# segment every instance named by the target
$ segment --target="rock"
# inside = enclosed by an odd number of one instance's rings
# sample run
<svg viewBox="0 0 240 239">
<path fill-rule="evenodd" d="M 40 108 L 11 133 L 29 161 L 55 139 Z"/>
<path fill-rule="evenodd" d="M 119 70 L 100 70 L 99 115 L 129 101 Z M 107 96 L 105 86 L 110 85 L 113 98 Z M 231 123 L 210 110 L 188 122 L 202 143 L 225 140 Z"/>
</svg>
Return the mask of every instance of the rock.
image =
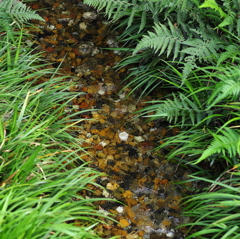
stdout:
<svg viewBox="0 0 240 239">
<path fill-rule="evenodd" d="M 89 20 L 95 20 L 97 18 L 97 14 L 93 12 L 87 12 L 83 13 L 83 18 Z"/>
<path fill-rule="evenodd" d="M 79 47 L 78 51 L 80 55 L 80 56 L 84 57 L 89 56 L 93 56 L 99 53 L 100 51 L 94 44 L 93 42 L 85 42 L 87 43 L 80 44 Z"/>
<path fill-rule="evenodd" d="M 79 25 L 80 30 L 84 30 L 84 32 L 87 28 L 87 23 L 85 22 L 80 22 Z"/>
<path fill-rule="evenodd" d="M 119 139 L 123 141 L 127 141 L 129 134 L 125 132 L 121 132 L 120 134 L 119 132 Z"/>
<path fill-rule="evenodd" d="M 136 136 L 135 135 L 134 140 L 139 143 L 145 141 L 145 139 L 141 136 Z"/>
</svg>

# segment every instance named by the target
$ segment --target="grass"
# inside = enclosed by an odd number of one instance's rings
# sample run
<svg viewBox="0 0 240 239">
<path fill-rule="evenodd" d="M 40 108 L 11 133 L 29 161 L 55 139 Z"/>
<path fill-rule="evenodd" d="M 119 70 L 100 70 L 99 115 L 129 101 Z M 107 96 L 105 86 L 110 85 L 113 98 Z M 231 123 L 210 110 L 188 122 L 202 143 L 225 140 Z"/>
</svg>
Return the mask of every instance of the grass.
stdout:
<svg viewBox="0 0 240 239">
<path fill-rule="evenodd" d="M 189 223 L 184 226 L 189 226 L 190 232 L 193 227 L 198 229 L 198 231 L 186 237 L 187 239 L 194 238 L 208 238 L 235 239 L 239 238 L 240 231 L 239 222 L 240 211 L 239 180 L 239 176 L 240 174 L 239 169 L 239 165 L 236 166 L 226 171 L 215 180 L 211 180 L 206 178 L 200 177 L 192 176 L 192 179 L 196 181 L 202 181 L 207 182 L 210 186 L 205 189 L 201 192 L 195 195 L 185 198 L 184 204 L 187 205 L 186 208 L 185 215 L 194 219 Z"/>
<path fill-rule="evenodd" d="M 71 134 L 71 128 L 81 121 L 76 116 L 82 112 L 72 114 L 67 106 L 79 93 L 69 92 L 71 84 L 62 77 L 54 77 L 57 72 L 52 69 L 47 69 L 46 64 L 42 62 L 41 55 L 34 53 L 30 46 L 23 42 L 30 37 L 24 29 L 25 19 L 21 18 L 17 25 L 10 16 L 11 12 L 6 18 L 6 11 L 0 7 L 0 18 L 4 16 L 4 20 L 0 24 L 0 82 L 0 230 L 1 238 L 21 239 L 48 238 L 101 238 L 94 233 L 94 228 L 105 216 L 92 206 L 100 198 L 86 198 L 81 194 L 83 190 L 87 191 L 94 187 L 101 187 L 94 181 L 102 174 L 90 168 L 79 159 L 79 155 L 84 149 L 80 147 L 81 139 L 74 138 Z M 50 77 L 47 81 L 40 83 L 41 76 Z M 34 13 L 28 9 L 28 17 L 35 17 Z M 14 5 L 18 1 L 10 1 L 9 9 Z M 7 2 L 3 0 L 2 4 Z"/>
</svg>

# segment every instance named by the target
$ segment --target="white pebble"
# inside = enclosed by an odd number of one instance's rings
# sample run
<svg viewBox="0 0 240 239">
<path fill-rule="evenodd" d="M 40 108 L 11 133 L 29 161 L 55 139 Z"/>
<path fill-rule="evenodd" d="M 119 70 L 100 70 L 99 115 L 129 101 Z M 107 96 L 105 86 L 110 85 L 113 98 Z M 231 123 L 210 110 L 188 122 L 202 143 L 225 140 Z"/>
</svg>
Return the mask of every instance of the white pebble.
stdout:
<svg viewBox="0 0 240 239">
<path fill-rule="evenodd" d="M 166 236 L 169 238 L 173 238 L 175 236 L 174 232 L 170 231 L 166 233 Z"/>
<path fill-rule="evenodd" d="M 125 132 L 121 132 L 120 134 L 119 132 L 119 136 L 120 140 L 125 141 L 127 141 L 129 134 Z"/>
<path fill-rule="evenodd" d="M 110 193 L 105 190 L 104 189 L 102 195 L 107 198 L 110 196 Z"/>
<path fill-rule="evenodd" d="M 125 209 L 121 206 L 120 206 L 116 208 L 116 211 L 118 211 L 118 213 L 122 213 L 124 210 Z"/>
</svg>

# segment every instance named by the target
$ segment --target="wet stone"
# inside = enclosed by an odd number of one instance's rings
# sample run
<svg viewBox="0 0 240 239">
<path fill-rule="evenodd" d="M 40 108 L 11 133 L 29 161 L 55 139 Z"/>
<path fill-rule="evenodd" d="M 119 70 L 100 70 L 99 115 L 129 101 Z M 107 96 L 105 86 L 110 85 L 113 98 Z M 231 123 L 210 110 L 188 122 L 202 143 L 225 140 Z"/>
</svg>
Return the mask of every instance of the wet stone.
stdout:
<svg viewBox="0 0 240 239">
<path fill-rule="evenodd" d="M 71 77 L 69 79 L 75 84 L 69 91 L 85 93 L 73 100 L 66 110 L 81 114 L 74 116 L 79 118 L 78 128 L 71 129 L 76 137 L 83 140 L 82 147 L 87 147 L 85 152 L 79 153 L 79 158 L 87 162 L 92 162 L 88 165 L 108 175 L 96 181 L 106 189 L 97 188 L 87 195 L 91 197 L 105 197 L 114 198 L 123 203 L 108 201 L 95 202 L 95 206 L 114 213 L 115 219 L 122 223 L 122 225 L 105 220 L 110 224 L 108 229 L 99 223 L 95 230 L 101 232 L 102 238 L 109 238 L 115 236 L 122 238 L 152 239 L 157 238 L 184 238 L 184 230 L 175 228 L 183 222 L 177 218 L 181 213 L 180 203 L 181 199 L 181 192 L 187 193 L 183 188 L 174 186 L 173 183 L 187 177 L 184 170 L 165 160 L 164 151 L 152 151 L 165 136 L 174 133 L 166 130 L 168 123 L 161 120 L 156 120 L 147 124 L 144 117 L 136 118 L 134 111 L 142 109 L 146 105 L 133 95 L 128 97 L 129 89 L 119 92 L 123 87 L 122 81 L 127 75 L 127 69 L 117 73 L 113 67 L 123 58 L 119 51 L 114 52 L 102 48 L 116 47 L 120 46 L 117 40 L 118 32 L 110 31 L 108 22 L 92 8 L 84 4 L 79 0 L 43 0 L 41 1 L 29 2 L 29 6 L 44 10 L 39 12 L 47 23 L 33 21 L 41 30 L 35 34 L 35 39 L 40 51 L 44 51 L 44 56 L 51 61 L 51 67 L 56 67 L 61 63 L 60 73 Z M 117 210 L 120 206 L 124 206 L 124 211 Z M 111 191 L 105 188 L 111 186 Z"/>
</svg>

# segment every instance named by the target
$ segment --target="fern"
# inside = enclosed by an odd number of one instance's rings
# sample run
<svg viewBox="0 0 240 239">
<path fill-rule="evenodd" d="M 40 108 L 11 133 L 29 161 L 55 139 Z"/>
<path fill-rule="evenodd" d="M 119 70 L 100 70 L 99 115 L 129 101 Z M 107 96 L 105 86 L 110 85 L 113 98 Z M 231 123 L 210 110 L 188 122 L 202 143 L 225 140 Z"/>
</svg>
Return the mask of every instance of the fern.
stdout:
<svg viewBox="0 0 240 239">
<path fill-rule="evenodd" d="M 174 61 L 178 58 L 179 62 L 185 57 L 186 62 L 183 71 L 183 79 L 185 79 L 189 74 L 196 66 L 195 62 L 198 61 L 201 63 L 204 62 L 214 62 L 219 57 L 217 52 L 222 46 L 221 41 L 209 32 L 209 35 L 199 33 L 195 30 L 192 30 L 192 34 L 198 34 L 198 38 L 190 38 L 186 40 L 183 38 L 184 33 L 179 28 L 168 21 L 169 29 L 163 24 L 155 24 L 154 28 L 155 32 L 148 32 L 148 35 L 143 36 L 143 39 L 139 42 L 134 51 L 133 54 L 134 55 L 140 51 L 150 48 L 153 50 L 154 54 L 160 55 L 165 54 L 168 58 L 172 55 L 171 60 Z"/>
<path fill-rule="evenodd" d="M 239 99 L 240 89 L 240 71 L 239 67 L 233 66 L 235 67 L 224 68 L 217 73 L 211 76 L 215 77 L 220 80 L 220 82 L 216 84 L 216 86 L 214 90 L 210 96 L 209 95 L 208 104 L 208 109 L 215 106 L 218 102 L 219 104 L 224 98 L 226 103 L 228 98 L 232 101 L 238 100 Z"/>
<path fill-rule="evenodd" d="M 155 116 L 151 115 L 145 117 L 149 117 L 153 120 L 162 117 L 166 117 L 169 122 L 173 122 L 175 125 L 179 120 L 179 118 L 182 118 L 181 122 L 182 126 L 190 119 L 191 123 L 194 125 L 202 120 L 205 114 L 204 112 L 194 101 L 182 94 L 179 94 L 179 99 L 177 98 L 175 94 L 173 94 L 173 100 L 169 99 L 168 99 L 164 101 L 157 101 L 160 102 L 164 102 L 161 104 L 156 104 L 152 106 L 148 107 L 143 110 L 146 112 L 150 112 L 155 111 L 154 115 Z"/>
<path fill-rule="evenodd" d="M 99 10 L 105 10 L 106 16 L 114 22 L 118 21 L 119 19 L 123 17 L 127 17 L 128 19 L 127 24 L 127 28 L 129 28 L 133 24 L 136 17 L 140 17 L 141 19 L 141 24 L 139 25 L 139 29 L 138 33 L 142 31 L 146 25 L 147 19 L 148 17 L 153 18 L 154 22 L 158 22 L 159 20 L 158 16 L 160 11 L 159 10 L 161 5 L 162 5 L 161 1 L 151 0 L 84 0 L 84 3 L 94 7 L 98 9 Z M 166 0 L 163 2 L 167 2 Z"/>
<path fill-rule="evenodd" d="M 44 19 L 37 14 L 32 9 L 21 2 L 17 0 L 2 0 L 0 3 L 0 9 L 3 9 L 13 21 L 20 23 L 26 22 L 33 19 L 44 21 Z"/>
<path fill-rule="evenodd" d="M 239 46 L 234 44 L 235 45 L 230 45 L 225 48 L 226 50 L 225 52 L 221 53 L 217 62 L 217 66 L 218 66 L 222 63 L 228 59 L 231 59 L 232 61 L 233 62 L 237 55 L 240 55 L 240 48 Z"/>
<path fill-rule="evenodd" d="M 194 38 L 196 39 L 192 39 L 185 41 L 184 40 L 184 44 L 188 46 L 188 47 L 182 50 L 182 52 L 186 53 L 192 57 L 194 59 L 198 59 L 201 64 L 203 61 L 208 62 L 212 62 L 217 59 L 218 55 L 217 50 L 219 50 L 220 47 L 218 43 L 219 43 L 219 41 L 215 39 L 213 39 L 205 41 L 201 39 L 198 39 Z"/>
<path fill-rule="evenodd" d="M 240 153 L 240 135 L 238 131 L 229 128 L 225 128 L 225 129 L 221 131 L 222 135 L 217 135 L 213 133 L 212 136 L 213 134 L 214 139 L 209 147 L 204 151 L 202 155 L 194 164 L 198 164 L 199 163 L 208 157 L 214 154 L 219 153 L 223 154 L 225 157 L 226 153 L 229 154 L 230 158 L 236 158 Z"/>
<path fill-rule="evenodd" d="M 215 62 L 218 57 L 218 55 L 217 51 L 222 46 L 219 46 L 219 41 L 214 39 L 209 40 L 205 41 L 201 39 L 198 39 L 194 38 L 196 39 L 191 39 L 183 42 L 188 46 L 188 47 L 181 51 L 184 53 L 188 54 L 188 55 L 185 59 L 186 64 L 185 62 L 183 69 L 183 74 L 182 78 L 184 81 L 193 69 L 197 68 L 197 66 L 196 62 L 199 61 L 200 63 L 205 62 Z"/>
<path fill-rule="evenodd" d="M 130 13 L 130 16 L 132 16 L 131 12 L 127 9 L 131 9 L 131 11 L 135 13 L 136 11 L 139 7 L 138 5 L 135 5 L 137 1 L 135 0 L 128 1 L 116 0 L 96 0 L 98 1 L 90 0 L 84 0 L 84 3 L 94 7 L 95 8 L 96 8 L 99 10 L 105 9 L 105 12 L 109 20 L 111 18 L 114 20 L 112 21 L 116 21 L 123 16 Z M 133 19 L 129 19 L 130 24 L 132 20 Z"/>
<path fill-rule="evenodd" d="M 224 18 L 224 20 L 220 23 L 219 23 L 218 27 L 224 27 L 230 25 L 232 25 L 234 21 L 235 15 L 232 11 L 228 11 L 230 12 L 228 14 L 223 11 L 221 7 L 217 4 L 215 0 L 205 0 L 205 2 L 198 8 L 209 8 L 213 9 L 220 14 L 220 18 Z"/>
<path fill-rule="evenodd" d="M 182 32 L 169 21 L 169 23 L 170 29 L 169 29 L 163 24 L 155 24 L 154 28 L 155 32 L 148 32 L 148 35 L 145 35 L 138 45 L 136 47 L 133 53 L 133 55 L 140 51 L 145 49 L 148 48 L 152 48 L 155 54 L 159 56 L 164 53 L 166 49 L 167 58 L 172 52 L 174 53 L 173 60 L 178 57 L 181 49 L 181 47 L 182 43 L 183 45 L 184 39 Z"/>
<path fill-rule="evenodd" d="M 204 2 L 199 8 L 208 8 L 212 9 L 218 13 L 219 15 L 219 19 L 222 19 L 223 17 L 223 21 L 219 22 L 217 27 L 215 28 L 222 28 L 228 26 L 229 28 L 228 30 L 233 33 L 237 35 L 239 38 L 240 34 L 240 23 L 238 13 L 239 15 L 240 8 L 240 4 L 239 0 L 235 0 L 231 1 L 227 0 L 222 3 L 223 6 L 221 6 L 214 0 L 205 0 Z M 224 9 L 226 11 L 223 11 L 223 7 Z"/>
</svg>

